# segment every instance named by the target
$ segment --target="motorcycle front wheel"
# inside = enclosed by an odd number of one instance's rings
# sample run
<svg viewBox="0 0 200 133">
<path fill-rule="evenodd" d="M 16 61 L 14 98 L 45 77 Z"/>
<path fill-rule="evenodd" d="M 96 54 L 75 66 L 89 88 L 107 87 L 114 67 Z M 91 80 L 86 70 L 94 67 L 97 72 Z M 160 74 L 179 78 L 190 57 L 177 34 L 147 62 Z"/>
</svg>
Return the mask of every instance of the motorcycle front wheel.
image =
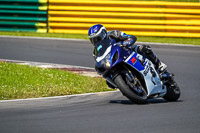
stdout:
<svg viewBox="0 0 200 133">
<path fill-rule="evenodd" d="M 134 88 L 127 84 L 126 78 L 127 77 L 122 74 L 118 74 L 115 78 L 114 81 L 117 86 L 124 96 L 125 96 L 133 102 L 137 104 L 146 104 L 147 102 L 147 95 L 145 91 L 142 86 L 138 85 L 133 86 L 135 87 L 139 87 L 138 88 Z M 136 89 L 140 90 L 140 92 L 135 91 Z"/>
</svg>

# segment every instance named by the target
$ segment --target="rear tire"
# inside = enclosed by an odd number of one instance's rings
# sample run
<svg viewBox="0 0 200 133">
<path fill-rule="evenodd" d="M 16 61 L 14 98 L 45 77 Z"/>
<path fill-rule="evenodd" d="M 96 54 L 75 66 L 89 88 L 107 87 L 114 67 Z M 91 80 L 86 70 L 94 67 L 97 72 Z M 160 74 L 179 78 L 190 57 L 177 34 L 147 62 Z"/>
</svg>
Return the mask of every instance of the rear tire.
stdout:
<svg viewBox="0 0 200 133">
<path fill-rule="evenodd" d="M 136 93 L 132 90 L 131 89 L 125 82 L 123 78 L 122 79 L 122 75 L 118 74 L 115 78 L 114 81 L 116 85 L 117 85 L 119 89 L 122 93 L 122 94 L 132 101 L 133 102 L 139 104 L 146 104 L 147 102 L 147 95 L 143 96 L 143 97 L 136 95 Z"/>
<path fill-rule="evenodd" d="M 173 80 L 172 80 L 166 85 L 167 87 L 167 92 L 163 98 L 168 101 L 170 102 L 177 101 L 179 99 L 180 95 L 180 89 L 176 82 Z"/>
</svg>

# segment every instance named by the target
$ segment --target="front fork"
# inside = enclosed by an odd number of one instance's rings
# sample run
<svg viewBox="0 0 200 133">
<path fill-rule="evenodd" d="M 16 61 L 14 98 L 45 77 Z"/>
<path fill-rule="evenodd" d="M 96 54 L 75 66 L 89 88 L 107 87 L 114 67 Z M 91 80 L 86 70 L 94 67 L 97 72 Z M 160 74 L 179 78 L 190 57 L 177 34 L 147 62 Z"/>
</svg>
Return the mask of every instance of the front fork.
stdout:
<svg viewBox="0 0 200 133">
<path fill-rule="evenodd" d="M 120 72 L 124 74 L 122 75 L 125 75 L 126 79 L 125 77 L 127 85 L 131 87 L 131 88 L 135 88 L 135 87 L 138 82 L 133 75 L 131 71 L 125 70 L 124 70 Z M 116 75 L 120 73 L 115 73 L 114 75 L 104 76 L 104 77 L 106 80 L 106 82 L 109 88 L 114 89 L 119 87 L 114 83 L 113 78 L 114 80 L 115 76 L 118 76 Z M 139 90 L 134 90 L 137 91 Z"/>
<path fill-rule="evenodd" d="M 109 88 L 110 87 L 112 89 L 118 88 L 116 84 L 115 84 L 113 80 L 117 75 L 119 73 L 114 73 L 116 74 L 110 75 L 111 74 L 104 76 L 106 75 L 102 76 L 106 79 L 106 82 Z M 134 86 L 136 83 L 134 79 L 134 77 L 131 72 L 128 72 L 124 70 L 124 71 L 121 72 L 125 74 L 123 75 L 126 75 L 127 79 L 131 82 L 129 83 L 132 83 Z"/>
<path fill-rule="evenodd" d="M 110 77 L 106 77 L 105 80 L 106 78 L 106 84 L 107 84 L 109 88 L 113 89 L 118 88 L 117 86 Z"/>
</svg>

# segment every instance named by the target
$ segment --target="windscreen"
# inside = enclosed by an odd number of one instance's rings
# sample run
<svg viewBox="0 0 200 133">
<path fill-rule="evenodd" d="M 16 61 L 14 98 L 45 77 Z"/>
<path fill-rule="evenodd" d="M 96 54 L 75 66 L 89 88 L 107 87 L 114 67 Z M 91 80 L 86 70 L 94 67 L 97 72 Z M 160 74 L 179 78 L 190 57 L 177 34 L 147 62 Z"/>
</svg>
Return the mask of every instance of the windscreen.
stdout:
<svg viewBox="0 0 200 133">
<path fill-rule="evenodd" d="M 104 54 L 107 49 L 111 44 L 111 41 L 109 39 L 105 39 L 96 44 L 96 51 L 95 49 L 96 53 L 96 56 L 100 57 L 101 56 Z"/>
</svg>

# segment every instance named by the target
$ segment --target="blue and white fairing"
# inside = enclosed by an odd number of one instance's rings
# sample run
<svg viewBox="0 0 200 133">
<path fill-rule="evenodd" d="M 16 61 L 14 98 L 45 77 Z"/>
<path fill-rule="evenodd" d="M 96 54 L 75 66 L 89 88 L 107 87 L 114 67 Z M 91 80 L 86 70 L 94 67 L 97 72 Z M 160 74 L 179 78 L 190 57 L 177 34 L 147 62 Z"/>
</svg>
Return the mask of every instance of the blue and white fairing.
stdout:
<svg viewBox="0 0 200 133">
<path fill-rule="evenodd" d="M 139 60 L 143 60 L 143 56 L 135 52 L 134 52 L 124 61 L 128 64 L 133 67 L 139 72 L 143 75 L 146 85 L 148 93 L 147 96 L 152 96 L 150 95 L 158 94 L 158 96 L 164 96 L 166 93 L 166 88 L 163 84 L 160 78 L 155 69 L 153 64 L 150 60 L 146 59 L 145 60 L 143 66 Z"/>
<path fill-rule="evenodd" d="M 153 96 L 157 94 L 157 95 L 161 97 L 165 95 L 166 93 L 166 88 L 163 84 L 159 76 L 156 71 L 152 62 L 146 58 L 145 58 L 141 55 L 133 51 L 129 50 L 125 48 L 120 47 L 120 42 L 118 43 L 117 44 L 115 40 L 111 40 L 107 39 L 108 40 L 104 40 L 100 43 L 98 43 L 97 47 L 97 51 L 96 66 L 99 67 L 106 67 L 106 66 L 107 63 L 111 65 L 105 69 L 111 69 L 115 66 L 121 63 L 125 63 L 132 67 L 141 74 L 144 78 L 144 79 L 146 86 L 148 93 L 147 91 L 147 96 Z M 117 59 L 114 59 L 114 58 L 116 54 L 118 54 Z M 143 61 L 145 63 L 140 63 Z"/>
</svg>

